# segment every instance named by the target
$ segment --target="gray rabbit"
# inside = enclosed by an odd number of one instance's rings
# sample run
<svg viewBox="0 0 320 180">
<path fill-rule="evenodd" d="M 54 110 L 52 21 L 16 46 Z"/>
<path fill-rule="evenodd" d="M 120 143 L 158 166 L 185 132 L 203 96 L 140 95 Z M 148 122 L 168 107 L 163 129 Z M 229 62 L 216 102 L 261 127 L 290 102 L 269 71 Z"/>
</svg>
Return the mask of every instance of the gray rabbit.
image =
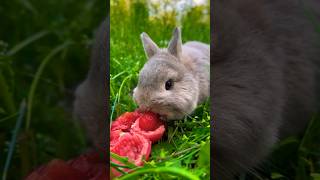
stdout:
<svg viewBox="0 0 320 180">
<path fill-rule="evenodd" d="M 314 45 L 319 38 L 315 32 L 312 24 L 305 15 L 303 6 L 296 0 L 284 0 L 280 1 L 266 0 L 257 1 L 253 0 L 231 0 L 227 1 L 216 0 L 211 10 L 215 14 L 213 24 L 214 28 L 213 41 L 214 46 L 211 50 L 212 86 L 211 92 L 213 116 L 214 120 L 213 141 L 211 145 L 211 154 L 213 162 L 214 178 L 218 180 L 232 179 L 241 173 L 254 170 L 270 153 L 276 142 L 285 137 L 302 132 L 316 110 L 316 101 L 317 97 L 316 88 L 319 84 L 316 79 L 319 69 L 320 48 Z"/>
<path fill-rule="evenodd" d="M 139 106 L 139 109 L 143 111 L 152 111 L 159 114 L 164 118 L 168 120 L 180 119 L 187 115 L 192 113 L 196 106 L 208 98 L 209 94 L 209 85 L 210 51 L 210 46 L 203 43 L 194 41 L 185 43 L 183 46 L 182 44 L 180 28 L 176 28 L 173 33 L 173 37 L 169 43 L 168 48 L 164 49 L 160 49 L 150 38 L 146 33 L 141 33 L 141 38 L 146 55 L 148 60 L 140 72 L 138 84 L 134 91 L 133 95 L 134 99 Z"/>
</svg>

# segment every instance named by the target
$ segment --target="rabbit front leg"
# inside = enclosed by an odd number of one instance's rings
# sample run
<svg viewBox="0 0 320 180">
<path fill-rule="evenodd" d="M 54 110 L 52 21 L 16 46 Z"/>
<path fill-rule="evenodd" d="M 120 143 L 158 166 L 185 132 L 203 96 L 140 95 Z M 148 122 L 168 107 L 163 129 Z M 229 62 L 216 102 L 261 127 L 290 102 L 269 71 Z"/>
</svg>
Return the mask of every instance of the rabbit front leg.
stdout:
<svg viewBox="0 0 320 180">
<path fill-rule="evenodd" d="M 258 165 L 267 156 L 278 139 L 279 129 L 283 117 L 283 86 L 281 86 L 281 77 L 275 68 L 262 63 L 255 68 L 249 67 L 253 64 L 244 63 L 239 60 L 231 62 L 234 66 L 229 63 L 221 62 L 214 64 L 213 73 L 212 103 L 213 119 L 213 141 L 211 144 L 211 156 L 213 159 L 214 172 L 213 177 L 218 180 L 231 179 L 240 174 L 251 170 Z"/>
<path fill-rule="evenodd" d="M 239 173 L 245 172 L 258 165 L 261 160 L 270 152 L 271 148 L 277 139 L 277 128 L 273 124 L 269 124 L 265 122 L 257 122 L 259 118 L 263 118 L 264 112 L 253 112 L 254 107 L 245 107 L 236 103 L 228 105 L 224 104 L 219 105 L 220 98 L 216 98 L 217 103 L 215 103 L 214 128 L 213 141 L 211 149 L 214 162 L 214 177 L 219 180 L 230 179 Z"/>
</svg>

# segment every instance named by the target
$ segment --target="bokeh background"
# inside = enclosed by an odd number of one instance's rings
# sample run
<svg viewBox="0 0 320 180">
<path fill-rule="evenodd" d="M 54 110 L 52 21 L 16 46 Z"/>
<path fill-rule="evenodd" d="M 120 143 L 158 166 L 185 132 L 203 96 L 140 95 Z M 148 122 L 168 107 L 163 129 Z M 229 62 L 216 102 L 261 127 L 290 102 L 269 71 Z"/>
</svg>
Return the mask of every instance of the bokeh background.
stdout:
<svg viewBox="0 0 320 180">
<path fill-rule="evenodd" d="M 87 145 L 84 133 L 78 122 L 73 120 L 71 114 L 74 89 L 86 76 L 89 65 L 90 50 L 93 40 L 94 31 L 105 17 L 107 13 L 107 2 L 102 0 L 48 0 L 44 1 L 38 0 L 13 0 L 0 2 L 0 170 L 2 179 L 21 179 L 34 168 L 54 158 L 67 159 L 74 157 L 86 150 Z M 19 110 L 24 113 L 23 117 L 19 119 Z M 26 104 L 20 108 L 20 104 L 25 100 Z M 8 160 L 8 153 L 12 153 L 12 158 Z M 12 136 L 16 136 L 16 142 L 12 141 Z M 15 148 L 9 147 L 11 143 L 15 144 Z"/>
</svg>

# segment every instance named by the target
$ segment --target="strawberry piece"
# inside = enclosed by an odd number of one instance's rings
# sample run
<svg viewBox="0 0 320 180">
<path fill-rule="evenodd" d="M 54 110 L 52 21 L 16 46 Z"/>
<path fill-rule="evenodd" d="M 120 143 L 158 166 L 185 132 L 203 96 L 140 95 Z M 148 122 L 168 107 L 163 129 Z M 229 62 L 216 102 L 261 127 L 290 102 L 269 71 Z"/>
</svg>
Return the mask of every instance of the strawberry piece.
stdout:
<svg viewBox="0 0 320 180">
<path fill-rule="evenodd" d="M 137 111 L 133 112 L 127 112 L 119 117 L 112 123 L 110 133 L 110 151 L 124 157 L 128 157 L 129 160 L 138 166 L 143 166 L 143 156 L 147 161 L 149 157 L 151 149 L 151 143 L 159 140 L 162 136 L 165 130 L 163 123 L 160 120 L 158 115 L 154 113 L 150 112 L 140 112 Z M 115 169 L 111 167 L 111 175 L 116 177 L 122 174 Z M 113 163 L 122 164 L 114 159 L 110 158 Z M 130 169 L 121 169 L 129 173 Z"/>
<path fill-rule="evenodd" d="M 139 124 L 140 129 L 146 131 L 151 131 L 156 130 L 160 125 L 161 127 L 162 123 L 160 120 L 158 115 L 154 113 L 150 112 L 147 112 L 143 114 L 138 118 Z"/>
<path fill-rule="evenodd" d="M 72 160 L 69 160 L 68 163 L 70 165 L 75 169 L 76 169 L 81 172 L 86 174 L 86 175 L 90 180 L 97 179 L 101 177 L 106 177 L 103 179 L 106 179 L 108 174 L 109 177 L 109 173 L 107 173 L 107 170 L 106 157 L 102 156 L 102 154 L 97 152 L 93 152 L 95 153 L 90 153 L 84 154 Z"/>
<path fill-rule="evenodd" d="M 120 130 L 114 130 L 110 132 L 110 147 L 111 147 L 118 142 L 119 137 L 122 135 L 123 135 L 124 132 Z"/>
<path fill-rule="evenodd" d="M 144 124 L 145 120 L 143 118 L 139 118 L 132 126 L 131 132 L 139 134 L 143 136 L 149 140 L 153 142 L 160 140 L 164 133 L 165 132 L 165 128 L 163 124 L 159 126 L 154 130 L 152 131 L 148 131 L 140 128 L 140 123 L 143 122 Z"/>
<path fill-rule="evenodd" d="M 121 156 L 128 157 L 132 162 L 138 166 L 144 165 L 143 164 L 143 157 L 145 157 L 145 160 L 148 160 L 150 154 L 151 148 L 151 143 L 149 140 L 142 136 L 138 134 L 125 133 L 125 134 L 119 137 L 118 142 L 113 145 L 110 149 L 110 151 L 115 153 Z"/>
<path fill-rule="evenodd" d="M 89 179 L 86 175 L 86 174 L 79 171 L 73 168 L 65 162 L 61 160 L 56 159 L 51 161 L 50 162 L 50 163 L 39 168 L 31 173 L 26 179 L 27 180 L 58 180 L 62 179 L 71 180 L 85 180 Z"/>
<path fill-rule="evenodd" d="M 113 122 L 112 123 L 111 127 L 111 131 L 116 130 L 120 130 L 128 132 L 130 129 L 132 125 L 141 115 L 141 113 L 137 112 L 126 112 L 120 116 Z"/>
<path fill-rule="evenodd" d="M 32 172 L 25 180 L 57 180 L 63 179 L 70 180 L 95 180 L 106 179 L 106 180 L 110 179 L 107 169 L 106 157 L 101 157 L 101 154 L 97 152 L 89 153 L 80 156 L 67 162 L 57 159 L 51 161 L 47 164 L 40 167 Z"/>
</svg>

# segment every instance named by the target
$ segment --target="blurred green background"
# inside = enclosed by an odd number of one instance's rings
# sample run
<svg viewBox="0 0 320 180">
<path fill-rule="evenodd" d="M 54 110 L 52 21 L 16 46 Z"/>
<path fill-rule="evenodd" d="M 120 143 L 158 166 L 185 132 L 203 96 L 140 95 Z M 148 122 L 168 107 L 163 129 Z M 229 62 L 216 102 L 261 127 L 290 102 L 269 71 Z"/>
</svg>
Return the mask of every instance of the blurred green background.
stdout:
<svg viewBox="0 0 320 180">
<path fill-rule="evenodd" d="M 0 169 L 2 177 L 7 174 L 7 179 L 21 179 L 32 169 L 55 158 L 69 159 L 86 150 L 86 143 L 82 128 L 72 118 L 71 114 L 73 97 L 73 93 L 77 85 L 85 78 L 89 65 L 90 48 L 92 44 L 94 31 L 106 16 L 108 2 L 100 0 L 48 0 L 44 1 L 38 0 L 12 0 L 0 2 L 0 120 Z M 15 127 L 18 122 L 18 113 L 20 104 L 25 99 L 27 104 L 23 109 L 25 114 L 21 121 L 21 127 L 19 131 L 14 131 Z M 9 172 L 3 172 L 6 159 L 9 151 L 13 152 L 12 159 L 9 164 Z M 16 149 L 8 148 L 13 134 L 17 136 Z M 44 69 L 42 73 L 38 73 L 41 65 Z M 27 128 L 27 116 L 29 116 L 30 124 Z"/>
</svg>

